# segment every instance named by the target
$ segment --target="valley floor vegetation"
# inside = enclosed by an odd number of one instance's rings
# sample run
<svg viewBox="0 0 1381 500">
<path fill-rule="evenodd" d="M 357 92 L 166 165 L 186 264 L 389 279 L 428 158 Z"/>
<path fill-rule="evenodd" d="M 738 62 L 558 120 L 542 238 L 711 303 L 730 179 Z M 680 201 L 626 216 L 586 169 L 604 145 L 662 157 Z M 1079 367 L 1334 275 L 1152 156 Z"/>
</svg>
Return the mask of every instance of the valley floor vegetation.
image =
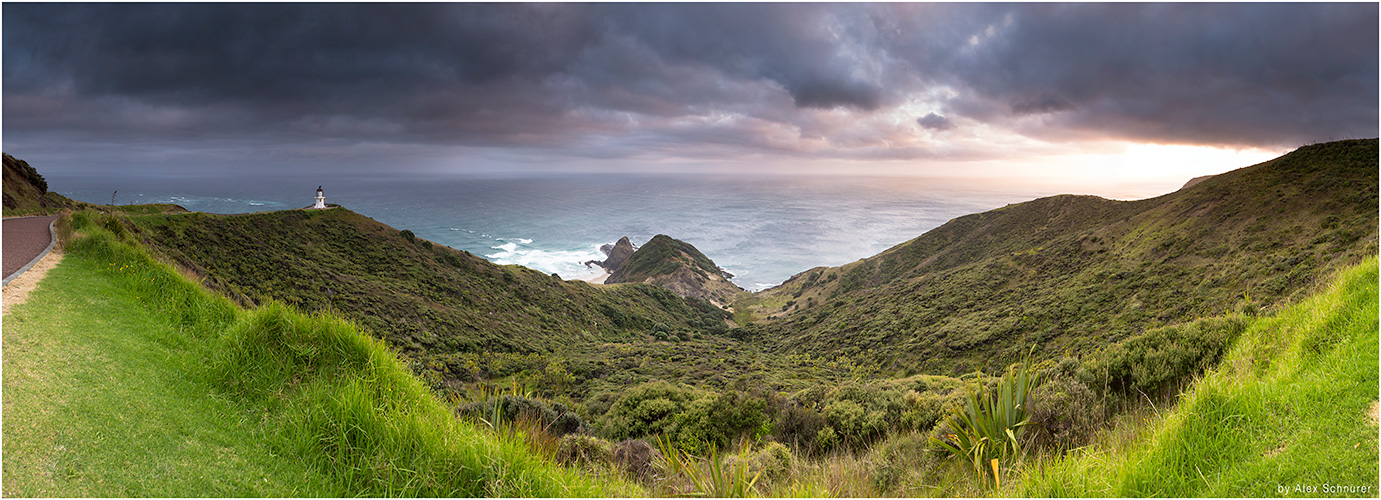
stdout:
<svg viewBox="0 0 1381 500">
<path fill-rule="evenodd" d="M 1015 364 L 1002 373 L 879 379 L 864 371 L 832 366 L 840 381 L 783 394 L 744 385 L 712 390 L 657 379 L 577 402 L 561 392 L 564 381 L 557 370 L 521 371 L 458 391 L 436 391 L 409 369 L 399 353 L 331 313 L 305 314 L 276 301 L 246 309 L 186 278 L 145 251 L 121 216 L 86 211 L 67 216 L 61 226 L 68 255 L 30 301 L 5 319 L 5 494 L 16 496 L 202 495 L 383 496 L 1264 496 L 1301 485 L 1333 488 L 1333 496 L 1375 496 L 1377 481 L 1377 262 L 1374 257 L 1339 274 L 1330 285 L 1296 304 L 1266 312 L 1248 309 L 1144 331 L 1086 355 Z"/>
</svg>

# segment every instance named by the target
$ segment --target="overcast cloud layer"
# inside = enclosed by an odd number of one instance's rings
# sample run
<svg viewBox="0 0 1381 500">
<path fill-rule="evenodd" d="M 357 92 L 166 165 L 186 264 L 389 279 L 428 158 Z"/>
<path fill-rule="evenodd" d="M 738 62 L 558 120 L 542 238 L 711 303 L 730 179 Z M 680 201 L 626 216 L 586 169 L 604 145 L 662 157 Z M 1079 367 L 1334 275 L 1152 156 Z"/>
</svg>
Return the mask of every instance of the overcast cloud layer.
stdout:
<svg viewBox="0 0 1381 500">
<path fill-rule="evenodd" d="M 4 4 L 3 8 L 3 127 L 5 151 L 77 160 L 118 157 L 198 162 L 241 161 L 248 150 L 265 163 L 323 165 L 368 155 L 423 164 L 463 151 L 500 157 L 715 161 L 831 158 L 899 160 L 987 158 L 1011 144 L 1032 148 L 1106 139 L 1175 144 L 1279 148 L 1332 139 L 1378 135 L 1378 4 L 428 4 Z"/>
</svg>

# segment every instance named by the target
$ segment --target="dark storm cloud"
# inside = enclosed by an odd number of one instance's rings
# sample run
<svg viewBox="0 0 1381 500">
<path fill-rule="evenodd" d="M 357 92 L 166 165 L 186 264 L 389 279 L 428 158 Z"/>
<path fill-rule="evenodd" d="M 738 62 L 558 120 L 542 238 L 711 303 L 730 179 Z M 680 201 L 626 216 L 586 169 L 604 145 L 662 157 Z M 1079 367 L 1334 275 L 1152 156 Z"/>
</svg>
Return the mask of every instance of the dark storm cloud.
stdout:
<svg viewBox="0 0 1381 500">
<path fill-rule="evenodd" d="M 1031 114 L 1041 114 L 1072 110 L 1074 107 L 1070 102 L 1059 96 L 1049 93 L 1044 94 L 1030 98 L 1022 99 L 1012 102 L 1011 107 L 1012 112 L 1020 115 Z"/>
<path fill-rule="evenodd" d="M 917 123 L 924 128 L 935 130 L 949 130 L 957 127 L 952 121 L 945 117 L 932 113 L 930 113 L 917 120 Z"/>
<path fill-rule="evenodd" d="M 33 141 L 201 140 L 224 144 L 289 144 L 324 140 L 405 144 L 552 148 L 593 157 L 617 156 L 629 144 L 650 151 L 694 151 L 697 143 L 764 152 L 801 151 L 837 157 L 899 141 L 893 136 L 869 142 L 873 119 L 923 95 L 936 107 L 915 123 L 928 130 L 948 129 L 956 117 L 1051 140 L 1097 137 L 1235 146 L 1290 145 L 1327 138 L 1377 135 L 1377 4 L 411 4 L 4 4 L 4 130 L 8 146 Z M 924 155 L 913 143 L 890 156 Z"/>
<path fill-rule="evenodd" d="M 132 101 L 153 110 L 193 110 L 204 120 L 178 127 L 206 133 L 269 131 L 317 134 L 349 122 L 392 124 L 398 135 L 446 141 L 448 132 L 537 133 L 560 124 L 550 122 L 564 107 L 540 93 L 540 79 L 555 73 L 592 38 L 586 26 L 566 15 L 564 6 L 454 6 L 438 4 L 367 5 L 278 5 L 274 4 L 152 5 L 10 5 L 5 7 L 5 69 L 6 115 L 64 96 L 75 111 L 106 111 Z M 11 52 L 26 54 L 11 65 Z M 39 121 L 63 117 L 25 116 Z"/>
<path fill-rule="evenodd" d="M 1291 145 L 1320 138 L 1377 135 L 1377 4 L 1042 4 L 1020 5 L 947 6 L 946 17 L 955 27 L 948 42 L 916 31 L 898 33 L 891 43 L 899 57 L 907 58 L 917 70 L 938 69 L 935 79 L 969 91 L 954 106 L 984 119 L 997 120 L 1004 114 L 1055 113 L 1041 125 L 1050 136 L 1080 131 L 1160 141 L 1212 144 Z"/>
<path fill-rule="evenodd" d="M 858 71 L 863 63 L 853 52 L 862 51 L 864 58 L 875 56 L 867 45 L 869 33 L 857 24 L 849 8 L 822 4 L 778 5 L 768 4 L 670 4 L 666 5 L 609 6 L 602 12 L 622 32 L 639 40 L 664 59 L 677 63 L 687 63 L 708 68 L 739 78 L 767 79 L 783 87 L 799 106 L 817 108 L 842 106 L 871 110 L 882 104 L 884 92 L 878 80 Z"/>
</svg>

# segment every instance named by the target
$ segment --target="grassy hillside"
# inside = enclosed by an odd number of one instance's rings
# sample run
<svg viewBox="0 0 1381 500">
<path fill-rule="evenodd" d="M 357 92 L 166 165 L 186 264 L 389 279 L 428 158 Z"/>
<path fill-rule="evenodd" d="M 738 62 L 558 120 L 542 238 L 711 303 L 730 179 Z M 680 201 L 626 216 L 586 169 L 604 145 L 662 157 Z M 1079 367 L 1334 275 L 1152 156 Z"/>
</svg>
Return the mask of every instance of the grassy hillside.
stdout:
<svg viewBox="0 0 1381 500">
<path fill-rule="evenodd" d="M 196 379 L 204 354 L 200 341 L 215 334 L 204 330 L 191 332 L 164 312 L 149 309 L 156 297 L 131 288 L 135 270 L 127 260 L 103 259 L 74 249 L 23 303 L 4 317 L 3 493 L 7 497 L 24 497 L 333 496 L 324 476 L 300 463 L 281 459 L 256 436 L 255 424 L 239 406 Z M 229 304 L 208 296 L 202 304 L 209 311 L 224 311 Z"/>
<path fill-rule="evenodd" d="M 59 194 L 48 191 L 47 182 L 39 172 L 23 160 L 14 158 L 6 152 L 3 156 L 3 212 L 6 217 L 15 216 L 49 214 L 54 213 L 62 209 L 73 206 L 78 203 Z"/>
<path fill-rule="evenodd" d="M 121 227 L 116 220 L 84 212 L 73 216 L 75 235 L 64 260 L 26 303 L 5 319 L 5 494 L 47 496 L 602 496 L 636 494 L 635 488 L 614 478 L 588 479 L 533 455 L 521 440 L 501 439 L 459 420 L 381 342 L 361 334 L 353 325 L 330 315 L 304 315 L 278 303 L 247 311 L 189 281 L 104 227 Z"/>
<path fill-rule="evenodd" d="M 1082 496 L 1255 497 L 1285 496 L 1376 497 L 1378 492 L 1378 442 L 1377 419 L 1378 373 L 1378 263 L 1374 257 L 1342 273 L 1326 290 L 1271 317 L 1256 320 L 1218 365 L 1186 392 L 1175 407 L 1148 417 L 1149 424 L 1131 423 L 1103 434 L 1095 445 L 1058 460 L 1027 464 L 1023 478 L 1004 495 L 1044 497 Z"/>
<path fill-rule="evenodd" d="M 48 191 L 46 179 L 33 167 L 21 159 L 17 159 L 6 153 L 3 157 L 3 216 L 9 217 L 56 214 L 65 210 L 91 209 L 113 211 L 131 214 L 172 213 L 186 212 L 185 208 L 172 204 L 123 205 L 119 206 L 99 205 L 73 200 L 55 192 Z"/>
<path fill-rule="evenodd" d="M 715 263 L 693 246 L 665 235 L 657 235 L 630 255 L 625 263 L 614 271 L 606 283 L 646 283 L 660 285 L 683 297 L 691 297 L 705 299 L 717 304 L 728 303 L 746 292 L 729 281 Z"/>
<path fill-rule="evenodd" d="M 1306 294 L 1316 279 L 1377 252 L 1377 140 L 1371 139 L 1308 145 L 1279 159 L 1212 177 L 1184 190 L 1149 200 L 1122 202 L 1087 196 L 1055 196 L 959 218 L 876 256 L 836 268 L 817 268 L 737 305 L 762 320 L 763 334 L 787 352 L 865 354 L 879 363 L 885 373 L 962 373 L 977 368 L 997 369 L 1020 358 L 1034 345 L 1040 357 L 1086 352 L 1145 330 L 1233 310 L 1256 311 Z"/>
<path fill-rule="evenodd" d="M 128 217 L 127 229 L 181 267 L 205 279 L 206 285 L 250 305 L 275 299 L 306 311 L 332 311 L 368 329 L 411 360 L 435 385 L 450 385 L 505 377 L 524 371 L 544 373 L 554 353 L 576 343 L 638 343 L 656 340 L 654 334 L 700 335 L 723 330 L 726 313 L 704 301 L 684 300 L 658 286 L 635 284 L 598 288 L 579 280 L 566 281 L 524 267 L 496 265 L 470 254 L 422 240 L 343 208 L 323 210 L 295 210 L 238 215 L 187 214 Z"/>
</svg>

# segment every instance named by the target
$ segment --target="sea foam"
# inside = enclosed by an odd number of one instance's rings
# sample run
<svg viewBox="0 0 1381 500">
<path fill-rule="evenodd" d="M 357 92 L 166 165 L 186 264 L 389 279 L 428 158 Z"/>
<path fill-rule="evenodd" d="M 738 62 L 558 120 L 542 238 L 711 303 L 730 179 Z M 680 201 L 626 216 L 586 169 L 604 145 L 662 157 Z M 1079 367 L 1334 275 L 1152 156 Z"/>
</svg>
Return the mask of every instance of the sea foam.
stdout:
<svg viewBox="0 0 1381 500">
<path fill-rule="evenodd" d="M 597 277 L 605 272 L 602 268 L 595 266 L 587 266 L 582 263 L 593 260 L 599 261 L 605 258 L 599 251 L 597 243 L 574 249 L 548 249 L 533 247 L 533 240 L 525 238 L 496 238 L 503 243 L 490 247 L 498 251 L 484 256 L 497 264 L 514 264 L 538 270 L 547 273 L 554 273 L 565 279 L 587 279 Z"/>
</svg>

